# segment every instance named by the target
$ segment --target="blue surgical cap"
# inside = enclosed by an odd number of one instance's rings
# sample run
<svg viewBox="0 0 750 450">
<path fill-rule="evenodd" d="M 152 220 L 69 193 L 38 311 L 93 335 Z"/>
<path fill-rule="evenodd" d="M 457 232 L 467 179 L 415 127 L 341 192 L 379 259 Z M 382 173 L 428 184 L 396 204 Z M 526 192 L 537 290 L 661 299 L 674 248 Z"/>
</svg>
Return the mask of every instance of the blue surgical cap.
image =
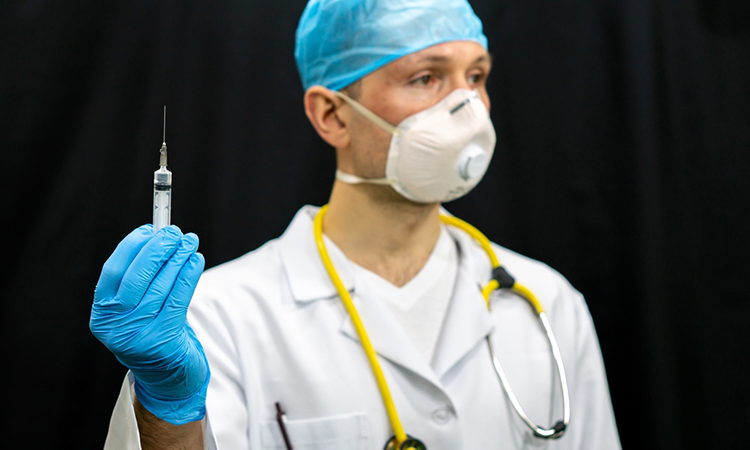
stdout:
<svg viewBox="0 0 750 450">
<path fill-rule="evenodd" d="M 487 40 L 482 31 L 482 24 L 466 0 L 310 0 L 303 13 L 296 32 L 295 57 L 305 91 L 312 85 L 321 85 L 333 90 L 341 89 L 394 60 L 406 55 L 443 42 L 462 40 L 477 42 L 487 49 Z"/>
</svg>

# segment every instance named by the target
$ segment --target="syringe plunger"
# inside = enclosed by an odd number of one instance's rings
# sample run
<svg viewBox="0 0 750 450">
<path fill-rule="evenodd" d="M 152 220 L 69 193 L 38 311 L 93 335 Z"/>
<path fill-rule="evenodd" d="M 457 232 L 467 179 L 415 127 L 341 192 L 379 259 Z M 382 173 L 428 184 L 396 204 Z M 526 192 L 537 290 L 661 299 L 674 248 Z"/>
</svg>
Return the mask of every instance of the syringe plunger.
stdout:
<svg viewBox="0 0 750 450">
<path fill-rule="evenodd" d="M 154 172 L 154 186 L 153 209 L 153 224 L 155 232 L 171 223 L 171 191 L 172 173 L 164 167 L 160 167 L 160 169 Z"/>
</svg>

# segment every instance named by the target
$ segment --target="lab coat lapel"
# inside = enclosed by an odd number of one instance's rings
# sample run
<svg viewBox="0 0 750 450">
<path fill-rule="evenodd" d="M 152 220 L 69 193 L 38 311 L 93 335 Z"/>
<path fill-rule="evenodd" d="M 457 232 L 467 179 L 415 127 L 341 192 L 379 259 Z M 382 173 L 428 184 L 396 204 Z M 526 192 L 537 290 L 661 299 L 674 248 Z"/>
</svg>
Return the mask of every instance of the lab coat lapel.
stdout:
<svg viewBox="0 0 750 450">
<path fill-rule="evenodd" d="M 458 245 L 459 253 L 459 265 L 455 287 L 446 315 L 431 367 L 418 352 L 408 336 L 384 304 L 375 297 L 355 288 L 354 302 L 370 339 L 377 353 L 390 361 L 414 372 L 445 392 L 441 380 L 443 376 L 488 335 L 492 332 L 494 326 L 481 293 L 481 284 L 489 281 L 491 269 L 487 255 L 475 245 L 472 238 L 460 231 L 448 228 Z M 348 315 L 342 325 L 342 332 L 358 341 L 360 340 Z"/>
<path fill-rule="evenodd" d="M 379 355 L 397 365 L 407 369 L 425 379 L 442 391 L 442 385 L 432 369 L 422 355 L 420 355 L 414 344 L 384 303 L 373 295 L 355 287 L 353 301 L 374 349 Z M 346 335 L 359 342 L 361 341 L 351 319 L 347 314 L 340 329 Z"/>
<path fill-rule="evenodd" d="M 298 211 L 291 223 L 278 242 L 283 266 L 288 278 L 293 297 L 299 302 L 308 302 L 333 297 L 339 295 L 323 264 L 315 242 L 313 228 L 313 220 L 320 207 L 305 206 Z M 344 254 L 324 236 L 329 255 L 346 289 L 351 292 L 354 286 L 354 275 Z"/>
<path fill-rule="evenodd" d="M 440 380 L 457 363 L 490 333 L 494 326 L 481 293 L 481 283 L 489 280 L 480 280 L 479 274 L 486 272 L 489 279 L 490 267 L 489 263 L 484 263 L 487 256 L 473 244 L 473 240 L 462 232 L 448 229 L 459 244 L 460 264 L 453 296 L 447 312 L 432 364 L 436 375 Z"/>
</svg>

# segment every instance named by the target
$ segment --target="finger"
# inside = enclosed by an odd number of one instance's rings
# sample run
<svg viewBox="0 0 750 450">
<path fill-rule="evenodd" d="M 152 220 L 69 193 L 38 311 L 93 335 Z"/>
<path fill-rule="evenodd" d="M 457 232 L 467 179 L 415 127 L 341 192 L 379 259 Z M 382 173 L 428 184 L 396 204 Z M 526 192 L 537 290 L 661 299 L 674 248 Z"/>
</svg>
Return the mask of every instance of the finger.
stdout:
<svg viewBox="0 0 750 450">
<path fill-rule="evenodd" d="M 197 252 L 190 257 L 190 258 L 181 271 L 173 287 L 165 304 L 164 311 L 165 314 L 185 317 L 187 313 L 187 309 L 189 305 L 205 265 L 205 259 L 201 253 Z"/>
<path fill-rule="evenodd" d="M 152 281 L 164 264 L 176 250 L 181 242 L 182 234 L 178 227 L 170 225 L 161 229 L 146 243 L 130 265 L 124 275 L 117 293 L 121 311 L 129 311 L 139 303 Z"/>
<path fill-rule="evenodd" d="M 98 281 L 95 289 L 94 302 L 114 297 L 120 285 L 123 276 L 126 270 L 143 247 L 153 236 L 153 229 L 152 225 L 148 224 L 135 229 L 122 240 L 111 255 L 104 264 Z"/>
<path fill-rule="evenodd" d="M 199 243 L 198 237 L 192 233 L 183 235 L 176 250 L 164 264 L 161 269 L 152 281 L 141 301 L 136 307 L 132 315 L 137 315 L 139 321 L 142 320 L 146 323 L 150 322 L 160 311 L 185 265 L 197 250 Z"/>
</svg>

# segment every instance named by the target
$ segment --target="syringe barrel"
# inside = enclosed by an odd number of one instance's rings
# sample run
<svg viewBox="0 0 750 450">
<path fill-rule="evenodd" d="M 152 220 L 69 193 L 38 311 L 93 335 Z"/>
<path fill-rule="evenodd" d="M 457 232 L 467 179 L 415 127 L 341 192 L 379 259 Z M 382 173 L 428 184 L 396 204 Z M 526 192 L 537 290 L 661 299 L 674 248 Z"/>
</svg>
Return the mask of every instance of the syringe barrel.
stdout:
<svg viewBox="0 0 750 450">
<path fill-rule="evenodd" d="M 153 223 L 154 233 L 171 223 L 171 188 L 172 174 L 164 166 L 154 173 L 153 219 Z"/>
</svg>

